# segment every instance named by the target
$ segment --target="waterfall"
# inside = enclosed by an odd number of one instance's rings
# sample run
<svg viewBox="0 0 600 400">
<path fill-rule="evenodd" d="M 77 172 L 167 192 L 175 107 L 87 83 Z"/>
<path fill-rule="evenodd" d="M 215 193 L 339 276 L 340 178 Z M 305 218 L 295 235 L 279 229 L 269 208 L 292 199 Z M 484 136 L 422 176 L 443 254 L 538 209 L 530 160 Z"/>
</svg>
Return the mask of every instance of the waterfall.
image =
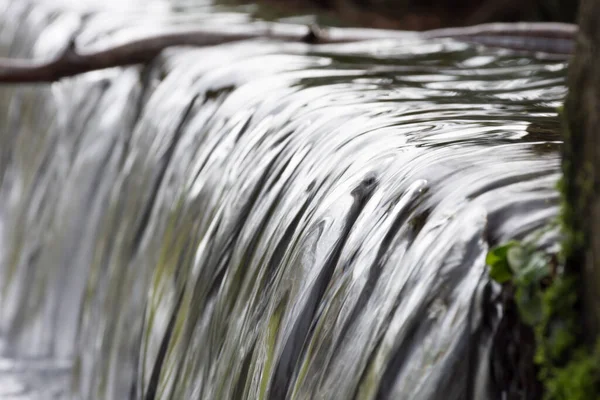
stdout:
<svg viewBox="0 0 600 400">
<path fill-rule="evenodd" d="M 485 257 L 488 247 L 506 239 L 529 237 L 557 215 L 560 138 L 556 110 L 564 95 L 565 62 L 488 49 L 444 39 L 422 40 L 410 35 L 403 39 L 319 46 L 256 40 L 211 47 L 169 49 L 150 65 L 93 72 L 51 84 L 0 87 L 0 395 L 3 399 L 73 399 L 496 399 L 494 367 L 489 354 L 502 310 L 497 303 L 498 287 L 488 280 Z M 3 56 L 46 58 L 58 53 L 70 36 L 77 34 L 79 46 L 100 46 L 176 24 L 252 24 L 248 9 L 184 2 L 118 10 L 118 4 L 89 14 L 64 2 L 0 0 L 0 51 Z M 557 245 L 557 232 L 551 229 L 538 239 L 542 246 Z"/>
</svg>

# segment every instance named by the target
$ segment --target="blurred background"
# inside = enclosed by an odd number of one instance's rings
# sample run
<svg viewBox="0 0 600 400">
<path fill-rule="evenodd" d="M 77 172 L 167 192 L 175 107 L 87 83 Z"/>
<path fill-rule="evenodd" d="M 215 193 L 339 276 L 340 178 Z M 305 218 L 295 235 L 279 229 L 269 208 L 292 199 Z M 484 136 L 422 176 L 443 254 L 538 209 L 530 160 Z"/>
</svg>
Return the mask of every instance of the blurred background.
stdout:
<svg viewBox="0 0 600 400">
<path fill-rule="evenodd" d="M 453 26 L 464 26 L 490 22 L 541 21 L 574 22 L 579 2 L 568 0 L 262 0 L 258 3 L 270 6 L 272 12 L 286 12 L 292 9 L 317 13 L 329 18 L 329 23 L 335 25 L 355 25 L 369 27 L 411 30 L 422 30 Z"/>
</svg>

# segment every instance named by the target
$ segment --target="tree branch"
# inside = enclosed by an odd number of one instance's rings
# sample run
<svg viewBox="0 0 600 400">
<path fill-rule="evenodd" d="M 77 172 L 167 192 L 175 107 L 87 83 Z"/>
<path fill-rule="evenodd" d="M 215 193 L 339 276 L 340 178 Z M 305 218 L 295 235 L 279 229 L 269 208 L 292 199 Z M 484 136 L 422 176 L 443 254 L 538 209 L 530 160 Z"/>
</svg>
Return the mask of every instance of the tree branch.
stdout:
<svg viewBox="0 0 600 400">
<path fill-rule="evenodd" d="M 573 24 L 559 23 L 491 23 L 459 28 L 451 28 L 434 30 L 422 33 L 425 38 L 449 38 L 486 45 L 492 47 L 506 48 L 519 51 L 536 52 L 545 53 L 563 57 L 573 55 L 575 47 L 575 39 L 577 32 L 577 26 Z"/>
<path fill-rule="evenodd" d="M 55 59 L 44 62 L 0 58 L 0 82 L 12 83 L 27 82 L 51 82 L 63 78 L 95 70 L 114 67 L 148 63 L 158 55 L 164 49 L 175 46 L 207 46 L 250 39 L 263 38 L 298 41 L 303 40 L 317 42 L 321 40 L 318 31 L 306 30 L 302 32 L 275 32 L 268 29 L 259 29 L 250 31 L 228 32 L 219 32 L 195 29 L 161 33 L 99 50 L 87 52 L 76 52 L 74 40 Z"/>
<path fill-rule="evenodd" d="M 176 46 L 208 46 L 252 39 L 264 39 L 321 44 L 350 42 L 379 39 L 406 38 L 412 33 L 395 31 L 368 29 L 332 29 L 325 31 L 312 27 L 277 24 L 262 24 L 221 32 L 204 29 L 179 30 L 161 33 L 95 51 L 81 52 L 75 50 L 74 39 L 56 59 L 43 62 L 27 60 L 0 58 L 0 82 L 9 83 L 20 83 L 51 82 L 64 78 L 91 71 L 115 67 L 149 63 L 166 48 Z M 520 50 L 542 51 L 561 54 L 570 54 L 576 29 L 573 25 L 559 24 L 489 24 L 468 28 L 456 28 L 436 30 L 418 34 L 413 32 L 414 37 L 431 38 L 454 38 L 494 46 L 514 48 Z M 530 48 L 524 45 L 528 43 Z"/>
</svg>

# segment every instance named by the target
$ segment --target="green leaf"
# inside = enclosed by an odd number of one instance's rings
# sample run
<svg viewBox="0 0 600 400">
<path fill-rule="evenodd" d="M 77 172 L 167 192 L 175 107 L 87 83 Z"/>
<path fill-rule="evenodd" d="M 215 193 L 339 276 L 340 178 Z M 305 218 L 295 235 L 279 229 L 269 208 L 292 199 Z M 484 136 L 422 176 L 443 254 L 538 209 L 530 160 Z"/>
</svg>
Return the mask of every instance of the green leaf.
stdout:
<svg viewBox="0 0 600 400">
<path fill-rule="evenodd" d="M 513 240 L 500 245 L 493 248 L 488 252 L 486 259 L 486 263 L 491 266 L 496 262 L 500 260 L 506 260 L 508 251 L 511 248 L 520 244 Z"/>
<path fill-rule="evenodd" d="M 512 273 L 508 265 L 508 263 L 504 262 L 498 262 L 491 266 L 490 267 L 490 277 L 500 284 L 504 283 L 509 281 L 512 277 Z"/>
<path fill-rule="evenodd" d="M 539 284 L 539 282 L 550 274 L 549 262 L 546 256 L 541 252 L 535 252 L 528 257 L 525 265 L 519 271 L 515 273 L 517 279 L 525 284 Z"/>
<path fill-rule="evenodd" d="M 507 261 L 511 269 L 515 274 L 519 272 L 523 267 L 523 266 L 527 260 L 528 256 L 526 253 L 525 249 L 521 246 L 517 244 L 510 247 L 507 251 Z"/>
<path fill-rule="evenodd" d="M 502 245 L 495 247 L 489 251 L 486 257 L 486 264 L 490 266 L 490 277 L 499 283 L 504 283 L 508 281 L 512 278 L 513 274 L 507 259 L 508 253 L 511 248 L 518 245 L 518 242 L 514 241 L 510 241 Z"/>
</svg>

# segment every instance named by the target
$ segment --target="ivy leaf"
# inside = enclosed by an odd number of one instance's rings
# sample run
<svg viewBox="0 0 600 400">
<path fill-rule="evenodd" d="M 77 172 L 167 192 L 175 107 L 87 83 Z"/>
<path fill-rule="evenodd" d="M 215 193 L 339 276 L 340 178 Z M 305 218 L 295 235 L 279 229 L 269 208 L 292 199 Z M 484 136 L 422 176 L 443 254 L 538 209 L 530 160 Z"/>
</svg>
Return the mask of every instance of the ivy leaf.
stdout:
<svg viewBox="0 0 600 400">
<path fill-rule="evenodd" d="M 538 284 L 546 277 L 550 275 L 549 261 L 543 252 L 535 252 L 529 256 L 524 266 L 516 273 L 517 279 L 525 284 Z"/>
<path fill-rule="evenodd" d="M 509 265 L 513 273 L 517 274 L 522 269 L 528 258 L 525 250 L 521 245 L 515 244 L 508 249 L 506 257 Z"/>
<path fill-rule="evenodd" d="M 504 283 L 509 281 L 512 277 L 512 273 L 506 261 L 498 262 L 490 266 L 490 277 L 500 284 Z"/>
<path fill-rule="evenodd" d="M 490 266 L 490 277 L 499 283 L 504 283 L 510 280 L 513 276 L 513 272 L 508 261 L 508 253 L 511 248 L 518 246 L 518 242 L 514 241 L 510 241 L 500 246 L 498 246 L 489 251 L 486 257 L 486 264 Z"/>
</svg>

